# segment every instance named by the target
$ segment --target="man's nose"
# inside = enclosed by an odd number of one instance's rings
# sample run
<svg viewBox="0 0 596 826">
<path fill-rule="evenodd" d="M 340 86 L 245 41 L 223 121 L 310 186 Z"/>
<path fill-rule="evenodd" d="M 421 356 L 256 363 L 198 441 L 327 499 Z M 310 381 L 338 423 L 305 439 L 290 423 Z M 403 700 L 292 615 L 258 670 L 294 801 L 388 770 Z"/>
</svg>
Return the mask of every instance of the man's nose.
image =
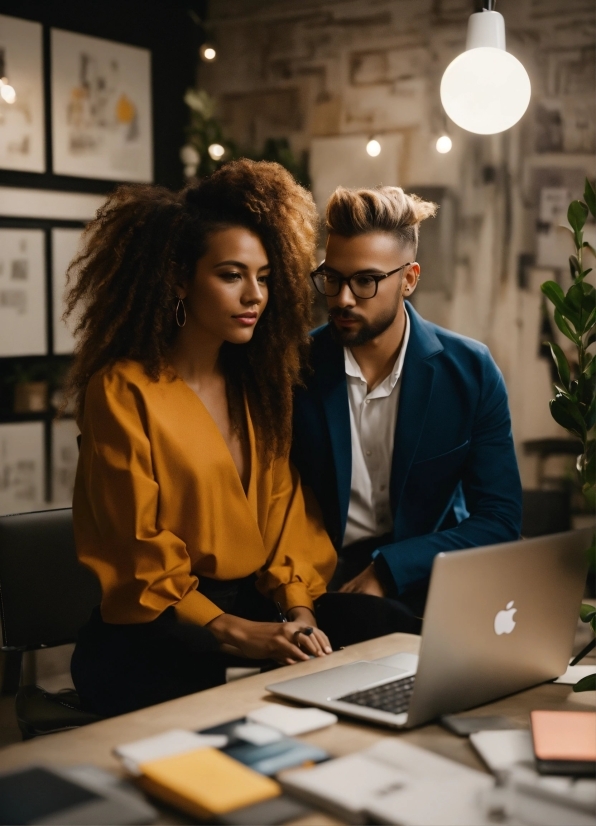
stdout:
<svg viewBox="0 0 596 826">
<path fill-rule="evenodd" d="M 355 306 L 355 297 L 350 288 L 347 282 L 344 281 L 341 286 L 340 291 L 336 299 L 337 305 L 341 307 Z"/>
</svg>

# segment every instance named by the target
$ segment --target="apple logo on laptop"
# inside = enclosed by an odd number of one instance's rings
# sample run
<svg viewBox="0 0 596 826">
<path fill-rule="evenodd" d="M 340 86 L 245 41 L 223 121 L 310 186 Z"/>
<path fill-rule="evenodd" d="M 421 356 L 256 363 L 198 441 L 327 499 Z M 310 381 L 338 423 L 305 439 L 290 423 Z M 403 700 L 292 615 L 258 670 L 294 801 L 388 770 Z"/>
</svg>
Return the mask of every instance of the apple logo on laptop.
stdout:
<svg viewBox="0 0 596 826">
<path fill-rule="evenodd" d="M 510 634 L 513 630 L 517 622 L 512 618 L 518 609 L 514 608 L 513 609 L 514 601 L 509 601 L 506 606 L 506 610 L 502 610 L 497 613 L 494 620 L 494 630 L 497 635 Z"/>
</svg>

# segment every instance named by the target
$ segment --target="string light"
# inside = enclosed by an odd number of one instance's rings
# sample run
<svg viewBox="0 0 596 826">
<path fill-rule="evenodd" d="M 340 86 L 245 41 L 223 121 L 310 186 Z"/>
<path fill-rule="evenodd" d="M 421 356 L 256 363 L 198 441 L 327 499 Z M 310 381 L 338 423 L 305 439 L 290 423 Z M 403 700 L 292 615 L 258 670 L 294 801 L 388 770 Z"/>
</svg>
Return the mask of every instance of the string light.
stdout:
<svg viewBox="0 0 596 826">
<path fill-rule="evenodd" d="M 366 150 L 369 156 L 373 157 L 377 157 L 381 152 L 382 147 L 378 140 L 372 139 L 367 142 Z"/>
<path fill-rule="evenodd" d="M 8 78 L 4 77 L 0 79 L 0 95 L 5 102 L 9 104 L 13 104 L 16 100 L 16 92 L 14 88 L 9 84 L 7 79 Z"/>
<path fill-rule="evenodd" d="M 208 146 L 208 152 L 210 156 L 213 160 L 217 161 L 221 159 L 225 153 L 225 148 L 221 144 L 215 143 Z"/>
<path fill-rule="evenodd" d="M 436 142 L 436 150 L 441 154 L 445 154 L 451 151 L 452 147 L 452 141 L 449 136 L 444 134 L 439 137 Z"/>
<path fill-rule="evenodd" d="M 217 57 L 217 51 L 213 45 L 209 43 L 205 43 L 200 47 L 199 52 L 200 56 L 203 61 L 210 63 L 215 61 Z"/>
</svg>

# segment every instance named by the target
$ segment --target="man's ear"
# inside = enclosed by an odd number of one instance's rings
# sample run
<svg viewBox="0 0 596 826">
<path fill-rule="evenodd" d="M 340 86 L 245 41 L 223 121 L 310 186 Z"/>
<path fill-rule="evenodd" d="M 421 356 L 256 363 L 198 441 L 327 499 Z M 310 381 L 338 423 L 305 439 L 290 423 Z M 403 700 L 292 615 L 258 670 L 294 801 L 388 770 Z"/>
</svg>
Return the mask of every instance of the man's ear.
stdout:
<svg viewBox="0 0 596 826">
<path fill-rule="evenodd" d="M 405 298 L 411 296 L 416 288 L 420 274 L 420 265 L 416 262 L 412 262 L 405 271 L 402 281 L 402 293 Z"/>
</svg>

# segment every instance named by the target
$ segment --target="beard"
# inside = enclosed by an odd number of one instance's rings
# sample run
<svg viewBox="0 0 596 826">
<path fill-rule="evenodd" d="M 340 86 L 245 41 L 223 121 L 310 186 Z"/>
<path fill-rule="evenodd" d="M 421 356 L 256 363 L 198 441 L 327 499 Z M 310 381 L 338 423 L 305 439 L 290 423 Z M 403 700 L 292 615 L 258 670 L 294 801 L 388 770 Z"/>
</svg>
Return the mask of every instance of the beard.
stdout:
<svg viewBox="0 0 596 826">
<path fill-rule="evenodd" d="M 395 320 L 399 304 L 398 296 L 395 306 L 385 311 L 370 322 L 364 321 L 361 316 L 348 309 L 334 308 L 329 312 L 330 329 L 334 339 L 344 347 L 354 347 L 361 346 L 376 338 L 388 329 Z M 360 327 L 356 330 L 338 328 L 334 322 L 334 318 L 346 318 L 355 319 L 361 322 Z"/>
</svg>

